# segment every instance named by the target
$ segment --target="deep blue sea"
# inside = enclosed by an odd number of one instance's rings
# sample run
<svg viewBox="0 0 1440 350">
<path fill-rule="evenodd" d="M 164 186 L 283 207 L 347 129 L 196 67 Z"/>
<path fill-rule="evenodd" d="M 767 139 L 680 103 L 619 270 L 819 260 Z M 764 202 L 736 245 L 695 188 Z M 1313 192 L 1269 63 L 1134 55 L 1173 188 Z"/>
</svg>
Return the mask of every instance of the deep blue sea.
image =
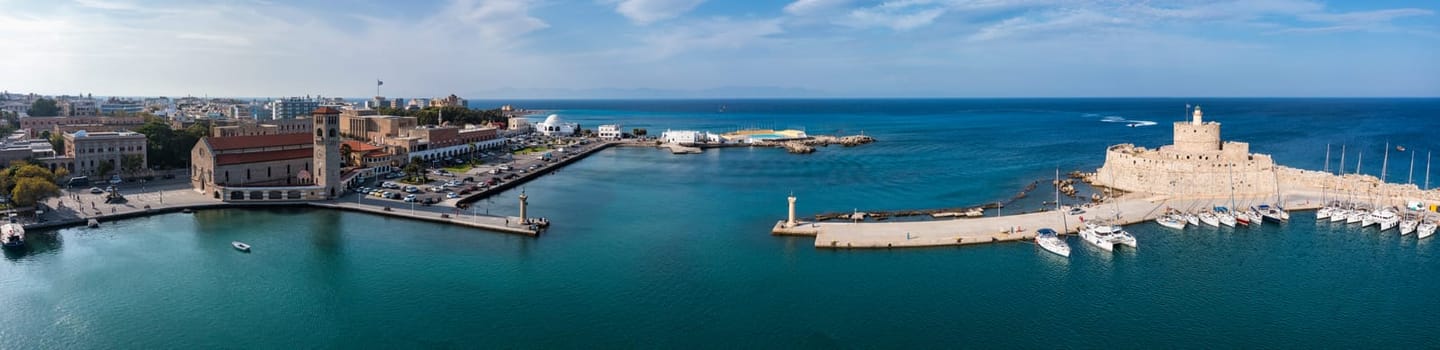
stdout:
<svg viewBox="0 0 1440 350">
<path fill-rule="evenodd" d="M 1103 253 L 1072 239 L 1070 259 L 1055 257 L 1028 243 L 898 250 L 816 250 L 810 238 L 769 236 L 768 230 L 785 214 L 786 194 L 796 194 L 800 215 L 837 211 L 965 206 L 1008 198 L 1031 181 L 1048 179 L 1056 169 L 1090 171 L 1101 164 L 1106 145 L 1129 142 L 1149 147 L 1170 143 L 1170 122 L 1183 119 L 1186 104 L 1201 104 L 1208 119 L 1222 122 L 1224 139 L 1251 142 L 1251 151 L 1272 154 L 1280 164 L 1318 170 L 1325 166 L 1325 145 L 1333 145 L 1332 170 L 1346 144 L 1348 173 L 1364 151 L 1363 173 L 1379 174 L 1386 142 L 1391 143 L 1389 181 L 1407 182 L 1411 152 L 1419 152 L 1413 182 L 1423 182 L 1425 151 L 1440 148 L 1440 99 L 1194 99 L 585 100 L 471 101 L 473 108 L 509 104 L 559 115 L 586 128 L 613 123 L 658 134 L 669 128 L 720 132 L 753 127 L 804 129 L 813 134 L 868 134 L 880 142 L 853 148 L 832 147 L 797 156 L 775 149 L 720 149 L 689 156 L 642 148 L 609 148 L 524 186 L 533 212 L 555 223 L 541 238 L 530 238 L 352 213 L 298 209 L 204 211 L 119 221 L 96 229 L 79 228 L 32 234 L 32 250 L 0 261 L 0 348 L 918 348 L 1440 348 L 1432 326 L 1440 313 L 1440 242 L 1313 221 L 1312 212 L 1295 213 L 1291 224 L 1241 230 L 1205 228 L 1174 232 L 1149 223 L 1127 227 L 1142 242 L 1140 250 Z M 516 213 L 518 188 L 477 204 L 499 215 Z M 256 252 L 240 255 L 227 246 L 232 239 L 250 242 Z"/>
</svg>

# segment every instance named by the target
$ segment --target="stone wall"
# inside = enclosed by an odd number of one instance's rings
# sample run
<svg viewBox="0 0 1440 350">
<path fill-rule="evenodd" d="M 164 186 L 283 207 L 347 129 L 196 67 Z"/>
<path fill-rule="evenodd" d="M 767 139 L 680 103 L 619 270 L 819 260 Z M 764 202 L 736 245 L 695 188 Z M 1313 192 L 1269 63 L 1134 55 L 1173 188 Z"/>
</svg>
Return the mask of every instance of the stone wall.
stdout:
<svg viewBox="0 0 1440 350">
<path fill-rule="evenodd" d="M 1124 144 L 1110 147 L 1107 152 L 1105 165 L 1098 169 L 1092 181 L 1096 184 L 1126 191 L 1193 197 L 1228 197 L 1232 195 L 1232 182 L 1235 196 L 1257 196 L 1272 195 L 1276 193 L 1277 174 L 1272 160 L 1267 155 L 1251 155 L 1237 159 L 1222 159 L 1220 151 L 1206 154 L 1185 154 L 1153 151 Z"/>
<path fill-rule="evenodd" d="M 1202 152 L 1217 151 L 1221 149 L 1220 136 L 1220 124 L 1214 122 L 1199 124 L 1193 124 L 1190 122 L 1183 121 L 1174 123 L 1174 146 L 1178 151 L 1187 152 Z"/>
</svg>

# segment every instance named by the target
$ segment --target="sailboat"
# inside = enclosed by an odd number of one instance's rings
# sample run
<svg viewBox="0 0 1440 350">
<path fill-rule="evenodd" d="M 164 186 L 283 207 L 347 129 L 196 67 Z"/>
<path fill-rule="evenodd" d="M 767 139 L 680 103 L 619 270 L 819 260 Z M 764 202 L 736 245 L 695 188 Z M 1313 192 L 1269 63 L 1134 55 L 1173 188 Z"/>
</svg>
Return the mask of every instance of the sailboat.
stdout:
<svg viewBox="0 0 1440 350">
<path fill-rule="evenodd" d="M 1432 220 L 1428 220 L 1429 212 L 1422 212 L 1421 222 L 1417 226 L 1417 234 L 1419 239 L 1428 238 L 1435 233 L 1437 226 L 1437 222 Z M 1429 184 L 1430 164 L 1431 154 L 1427 151 L 1426 176 L 1423 190 L 1428 190 Z"/>
<path fill-rule="evenodd" d="M 1215 227 L 1219 227 L 1220 223 L 1219 219 L 1215 212 L 1211 211 L 1201 211 L 1197 216 L 1199 221 L 1207 225 Z"/>
<path fill-rule="evenodd" d="M 1390 145 L 1387 141 L 1384 161 L 1382 161 L 1381 188 L 1382 188 L 1381 201 L 1376 204 L 1377 210 L 1370 213 L 1370 215 L 1362 220 L 1363 226 L 1368 226 L 1372 224 L 1378 225 L 1381 232 L 1397 227 L 1399 217 L 1392 208 L 1384 207 L 1384 201 L 1388 200 L 1388 184 L 1387 180 L 1388 166 L 1388 156 Z"/>
<path fill-rule="evenodd" d="M 1035 239 L 1036 243 L 1044 249 L 1052 253 L 1063 256 L 1068 257 L 1070 253 L 1070 249 L 1065 240 L 1059 237 L 1055 230 L 1048 228 L 1042 228 L 1037 231 Z M 1062 225 L 1067 226 L 1061 228 L 1068 230 L 1068 224 L 1066 221 L 1065 212 L 1061 210 L 1060 206 L 1059 185 L 1058 169 L 1057 167 L 1055 179 L 1055 198 L 1056 212 L 1062 217 Z"/>
<path fill-rule="evenodd" d="M 1236 218 L 1233 215 L 1227 207 L 1222 206 L 1214 207 L 1214 214 L 1218 219 L 1221 224 L 1230 227 L 1235 227 L 1237 222 Z"/>
<path fill-rule="evenodd" d="M 1328 220 L 1334 210 L 1334 207 L 1328 197 L 1328 190 L 1329 188 L 1328 183 L 1322 185 L 1322 202 L 1325 203 L 1322 207 L 1317 210 L 1315 216 L 1317 222 L 1324 220 Z M 1328 180 L 1330 160 L 1330 144 L 1327 144 L 1324 171 L 1327 175 L 1326 179 Z"/>
<path fill-rule="evenodd" d="M 1176 210 L 1167 208 L 1166 212 L 1156 218 L 1155 221 L 1162 226 L 1179 230 L 1183 230 L 1187 224 L 1186 219 Z M 1175 183 L 1172 179 L 1171 184 L 1172 189 L 1171 196 L 1173 197 L 1175 193 L 1174 189 Z"/>
</svg>

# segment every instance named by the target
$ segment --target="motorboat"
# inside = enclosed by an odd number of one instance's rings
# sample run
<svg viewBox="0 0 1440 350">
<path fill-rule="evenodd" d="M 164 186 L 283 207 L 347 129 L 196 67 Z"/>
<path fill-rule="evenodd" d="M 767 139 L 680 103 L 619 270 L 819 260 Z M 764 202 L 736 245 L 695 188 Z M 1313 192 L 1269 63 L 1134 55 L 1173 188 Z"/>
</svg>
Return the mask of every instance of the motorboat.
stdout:
<svg viewBox="0 0 1440 350">
<path fill-rule="evenodd" d="M 1113 243 L 1111 235 L 1112 230 L 1108 229 L 1109 225 L 1098 225 L 1087 223 L 1080 231 L 1080 237 L 1086 242 L 1106 251 L 1113 251 Z M 1101 229 L 1103 227 L 1106 229 Z"/>
<path fill-rule="evenodd" d="M 1198 220 L 1201 222 L 1214 227 L 1219 227 L 1220 223 L 1217 214 L 1216 216 L 1214 212 L 1206 211 L 1198 214 Z"/>
<path fill-rule="evenodd" d="M 94 218 L 92 218 L 87 221 L 87 227 L 92 228 L 97 228 L 101 225 L 100 224 L 98 220 Z"/>
<path fill-rule="evenodd" d="M 1434 234 L 1437 227 L 1436 222 L 1432 221 L 1423 221 L 1417 225 L 1417 234 L 1419 239 L 1427 238 Z"/>
<path fill-rule="evenodd" d="M 1070 249 L 1065 240 L 1059 237 L 1055 230 L 1048 228 L 1042 228 L 1037 231 L 1035 241 L 1039 246 L 1052 253 L 1063 256 L 1068 257 L 1070 253 Z"/>
<path fill-rule="evenodd" d="M 21 248 L 25 246 L 25 230 L 23 226 L 15 221 L 16 220 L 12 217 L 9 222 L 2 225 L 0 225 L 0 244 L 3 244 L 3 247 L 8 249 Z"/>
<path fill-rule="evenodd" d="M 237 241 L 232 241 L 231 244 L 234 249 L 244 252 L 251 252 L 251 246 L 245 243 Z"/>
</svg>

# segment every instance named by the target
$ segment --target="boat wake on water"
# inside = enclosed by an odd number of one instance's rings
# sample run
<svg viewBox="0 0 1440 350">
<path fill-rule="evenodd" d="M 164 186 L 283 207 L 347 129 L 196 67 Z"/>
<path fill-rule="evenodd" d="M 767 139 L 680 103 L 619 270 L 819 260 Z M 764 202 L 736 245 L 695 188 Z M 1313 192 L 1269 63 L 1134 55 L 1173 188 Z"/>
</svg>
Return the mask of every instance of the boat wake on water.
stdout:
<svg viewBox="0 0 1440 350">
<path fill-rule="evenodd" d="M 1123 123 L 1130 127 L 1140 127 L 1157 125 L 1157 122 L 1145 120 L 1130 120 L 1123 117 L 1117 116 L 1105 116 L 1099 120 L 1103 122 L 1114 123 Z"/>
</svg>

